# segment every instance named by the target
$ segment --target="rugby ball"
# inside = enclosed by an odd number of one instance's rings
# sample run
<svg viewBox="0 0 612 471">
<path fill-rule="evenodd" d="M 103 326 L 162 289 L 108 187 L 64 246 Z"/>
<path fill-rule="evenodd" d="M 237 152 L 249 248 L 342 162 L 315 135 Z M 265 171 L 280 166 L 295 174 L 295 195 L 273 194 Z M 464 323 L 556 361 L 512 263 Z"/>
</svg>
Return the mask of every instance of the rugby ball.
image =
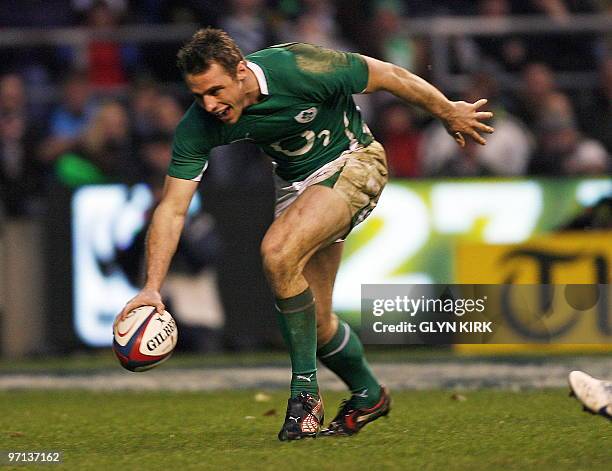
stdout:
<svg viewBox="0 0 612 471">
<path fill-rule="evenodd" d="M 114 336 L 113 349 L 121 365 L 128 370 L 136 372 L 145 371 L 158 365 L 170 357 L 176 345 L 178 337 L 178 332 L 176 323 L 172 316 L 166 310 L 161 315 L 156 312 L 156 308 L 152 306 L 142 306 L 131 311 L 125 318 L 114 325 L 113 332 Z"/>
</svg>

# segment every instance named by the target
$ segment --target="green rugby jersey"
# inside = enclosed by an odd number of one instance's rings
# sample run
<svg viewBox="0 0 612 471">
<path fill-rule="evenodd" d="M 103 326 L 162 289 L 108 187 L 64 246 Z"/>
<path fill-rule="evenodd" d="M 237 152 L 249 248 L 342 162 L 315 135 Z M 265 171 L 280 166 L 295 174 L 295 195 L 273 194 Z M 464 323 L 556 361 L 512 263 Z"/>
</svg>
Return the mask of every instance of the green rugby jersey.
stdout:
<svg viewBox="0 0 612 471">
<path fill-rule="evenodd" d="M 368 79 L 368 68 L 364 59 L 357 54 L 340 52 L 301 43 L 292 43 L 271 47 L 246 56 L 247 65 L 255 74 L 263 97 L 261 101 L 244 109 L 238 121 L 232 125 L 221 122 L 194 102 L 185 114 L 175 132 L 171 163 L 167 174 L 173 177 L 199 181 L 206 166 L 211 149 L 217 146 L 250 139 L 277 162 L 276 173 L 289 182 L 302 180 L 323 165 L 337 158 L 342 152 L 360 145 L 369 145 L 373 138 L 352 98 L 352 94 L 364 92 Z"/>
</svg>

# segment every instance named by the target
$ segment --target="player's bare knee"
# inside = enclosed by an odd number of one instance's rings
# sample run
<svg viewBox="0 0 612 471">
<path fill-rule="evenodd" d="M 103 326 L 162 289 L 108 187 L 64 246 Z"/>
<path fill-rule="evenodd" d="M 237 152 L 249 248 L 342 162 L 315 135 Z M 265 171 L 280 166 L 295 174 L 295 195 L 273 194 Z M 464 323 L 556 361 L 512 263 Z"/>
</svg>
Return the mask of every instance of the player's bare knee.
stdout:
<svg viewBox="0 0 612 471">
<path fill-rule="evenodd" d="M 277 253 L 269 252 L 262 255 L 262 261 L 264 269 L 269 280 L 272 282 L 279 280 L 285 279 L 291 270 L 290 263 L 279 254 Z"/>
<path fill-rule="evenodd" d="M 264 239 L 261 246 L 262 263 L 267 276 L 272 283 L 290 278 L 295 274 L 299 274 L 299 258 L 288 248 L 286 244 L 281 243 L 278 239 Z"/>
</svg>

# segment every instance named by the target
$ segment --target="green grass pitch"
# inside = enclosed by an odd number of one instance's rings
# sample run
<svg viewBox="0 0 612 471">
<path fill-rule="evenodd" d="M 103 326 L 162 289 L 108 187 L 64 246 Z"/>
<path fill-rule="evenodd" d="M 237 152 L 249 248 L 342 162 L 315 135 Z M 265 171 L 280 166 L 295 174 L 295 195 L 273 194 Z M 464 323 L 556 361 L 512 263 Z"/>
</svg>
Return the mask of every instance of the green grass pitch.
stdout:
<svg viewBox="0 0 612 471">
<path fill-rule="evenodd" d="M 61 450 L 64 455 L 64 465 L 21 466 L 14 469 L 134 470 L 314 470 L 501 470 L 572 470 L 609 470 L 612 457 L 612 423 L 602 418 L 582 413 L 577 402 L 567 397 L 566 390 L 551 390 L 520 392 L 485 390 L 461 393 L 467 400 L 452 400 L 450 391 L 398 392 L 393 394 L 394 406 L 388 419 L 382 418 L 369 425 L 357 436 L 349 438 L 329 438 L 287 443 L 277 442 L 276 435 L 284 415 L 286 396 L 278 391 L 271 393 L 269 402 L 254 401 L 255 391 L 235 391 L 208 393 L 172 393 L 152 392 L 95 393 L 80 391 L 17 391 L 0 393 L 0 450 Z M 324 394 L 328 420 L 332 418 L 341 396 L 337 393 Z"/>
</svg>

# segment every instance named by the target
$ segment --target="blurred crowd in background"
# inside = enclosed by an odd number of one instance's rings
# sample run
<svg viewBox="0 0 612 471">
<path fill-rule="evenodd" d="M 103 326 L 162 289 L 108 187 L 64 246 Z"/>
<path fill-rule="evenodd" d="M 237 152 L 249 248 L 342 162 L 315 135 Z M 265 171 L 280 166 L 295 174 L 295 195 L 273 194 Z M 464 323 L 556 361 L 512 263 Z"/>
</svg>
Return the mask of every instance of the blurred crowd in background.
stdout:
<svg viewBox="0 0 612 471">
<path fill-rule="evenodd" d="M 0 193 L 7 215 L 14 217 L 41 212 L 50 189 L 57 183 L 73 188 L 86 183 L 146 181 L 159 190 L 169 161 L 173 131 L 191 100 L 175 66 L 175 54 L 181 43 L 129 44 L 113 41 L 112 35 L 90 41 L 85 47 L 59 46 L 0 46 Z M 385 144 L 393 177 L 418 178 L 451 176 L 602 175 L 610 174 L 612 149 L 612 51 L 610 34 L 571 34 L 551 33 L 535 37 L 519 34 L 453 37 L 451 69 L 470 78 L 460 90 L 444 90 L 452 99 L 490 99 L 486 108 L 495 112 L 495 134 L 489 137 L 486 148 L 471 144 L 462 149 L 446 136 L 444 128 L 428 116 L 383 94 L 357 98 L 374 135 Z M 29 28 L 85 27 L 108 32 L 121 26 L 194 24 L 219 26 L 229 32 L 246 54 L 275 43 L 302 41 L 337 49 L 355 51 L 393 62 L 432 81 L 432 47 L 427 38 L 410 36 L 404 20 L 450 16 L 500 18 L 510 15 L 536 15 L 561 25 L 571 22 L 571 15 L 586 13 L 612 14 L 612 5 L 606 0 L 249 0 L 133 0 L 3 0 L 0 12 L 0 30 L 21 27 L 26 38 Z M 270 168 L 252 150 L 225 151 L 225 158 L 211 159 L 211 178 L 231 184 L 266 181 L 248 175 L 263 175 Z M 562 72 L 593 72 L 596 83 L 560 86 L 556 77 Z M 513 76 L 512 86 L 499 78 Z"/>
</svg>

